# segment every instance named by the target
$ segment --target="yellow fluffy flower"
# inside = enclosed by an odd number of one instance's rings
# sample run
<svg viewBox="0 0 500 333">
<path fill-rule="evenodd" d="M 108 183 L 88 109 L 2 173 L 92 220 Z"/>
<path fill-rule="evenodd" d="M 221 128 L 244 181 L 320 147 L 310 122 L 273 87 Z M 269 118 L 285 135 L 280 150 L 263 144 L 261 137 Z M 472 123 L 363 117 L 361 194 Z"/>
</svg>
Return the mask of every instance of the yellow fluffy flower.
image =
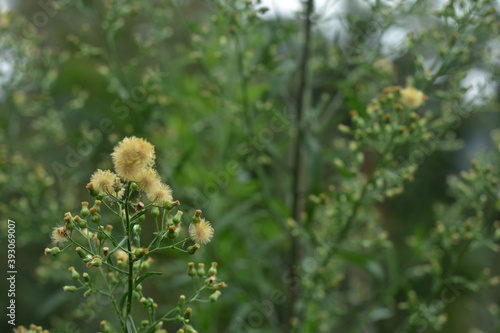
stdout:
<svg viewBox="0 0 500 333">
<path fill-rule="evenodd" d="M 124 181 L 136 181 L 140 174 L 145 168 L 149 168 L 154 165 L 155 155 L 154 146 L 146 140 L 134 136 L 125 138 L 115 146 L 113 153 L 111 154 L 116 172 Z"/>
<path fill-rule="evenodd" d="M 410 86 L 407 86 L 407 87 L 401 90 L 401 92 L 402 102 L 409 108 L 415 109 L 420 107 L 424 102 L 427 98 L 427 96 L 421 91 Z"/>
<path fill-rule="evenodd" d="M 109 192 L 113 193 L 113 185 L 117 176 L 117 175 L 109 170 L 105 170 L 105 171 L 99 169 L 93 173 L 91 177 L 90 182 L 93 184 L 94 188 L 100 192 L 106 193 Z"/>
<path fill-rule="evenodd" d="M 138 184 L 143 191 L 147 193 L 151 191 L 154 187 L 156 185 L 161 182 L 160 177 L 156 170 L 152 168 L 146 168 L 141 171 L 136 180 Z"/>
<path fill-rule="evenodd" d="M 158 180 L 150 185 L 146 193 L 147 196 L 149 200 L 153 202 L 157 205 L 162 207 L 165 203 L 170 202 L 173 200 L 172 195 L 172 191 L 169 186 L 160 182 L 158 177 Z"/>
<path fill-rule="evenodd" d="M 192 239 L 193 240 L 197 243 L 204 244 L 208 243 L 212 239 L 214 232 L 214 230 L 210 223 L 204 219 L 203 218 L 200 222 L 196 223 L 191 223 L 189 227 L 189 234 Z"/>
</svg>

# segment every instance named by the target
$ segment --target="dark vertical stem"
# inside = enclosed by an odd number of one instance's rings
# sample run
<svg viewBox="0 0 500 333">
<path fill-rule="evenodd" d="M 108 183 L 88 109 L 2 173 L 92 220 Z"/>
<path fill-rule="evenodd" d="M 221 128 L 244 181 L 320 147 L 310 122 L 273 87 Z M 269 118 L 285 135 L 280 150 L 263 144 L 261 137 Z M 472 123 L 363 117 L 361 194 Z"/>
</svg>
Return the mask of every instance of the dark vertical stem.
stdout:
<svg viewBox="0 0 500 333">
<path fill-rule="evenodd" d="M 302 52 L 299 67 L 299 82 L 296 97 L 296 110 L 294 127 L 296 131 L 296 137 L 293 146 L 292 185 L 292 191 L 293 195 L 292 204 L 292 210 L 293 218 L 297 224 L 301 225 L 301 216 L 304 209 L 303 204 L 304 189 L 303 178 L 304 161 L 303 150 L 304 131 L 303 118 L 305 106 L 304 99 L 306 91 L 309 65 L 312 23 L 311 17 L 314 9 L 314 0 L 308 0 L 306 4 L 306 12 L 304 18 L 303 27 L 304 31 Z M 296 269 L 299 261 L 300 245 L 297 237 L 292 235 L 292 242 L 290 266 L 291 281 L 293 281 L 290 287 L 289 318 L 286 319 L 290 320 L 296 316 L 296 303 L 299 298 L 300 288 L 300 278 Z"/>
<path fill-rule="evenodd" d="M 235 49 L 237 60 L 237 68 L 240 79 L 240 88 L 243 107 L 243 115 L 245 119 L 247 126 L 243 127 L 247 130 L 247 135 L 251 135 L 253 128 L 253 124 L 252 119 L 249 108 L 248 87 L 248 78 L 245 72 L 245 68 L 243 59 L 244 55 L 240 42 L 240 39 L 237 33 L 235 31 L 234 36 Z"/>
<path fill-rule="evenodd" d="M 126 230 L 127 240 L 127 248 L 129 252 L 128 259 L 129 257 L 129 263 L 128 285 L 127 306 L 127 310 L 126 312 L 127 316 L 131 314 L 132 303 L 133 291 L 133 261 L 131 245 L 130 217 L 129 212 L 129 201 L 130 197 L 131 183 L 129 182 L 127 186 L 125 205 Z"/>
</svg>

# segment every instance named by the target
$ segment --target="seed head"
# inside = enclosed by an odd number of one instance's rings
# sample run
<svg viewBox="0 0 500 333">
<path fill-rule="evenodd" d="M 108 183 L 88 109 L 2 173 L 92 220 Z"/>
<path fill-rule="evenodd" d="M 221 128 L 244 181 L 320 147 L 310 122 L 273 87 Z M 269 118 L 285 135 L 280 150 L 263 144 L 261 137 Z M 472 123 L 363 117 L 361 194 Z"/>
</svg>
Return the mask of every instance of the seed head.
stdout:
<svg viewBox="0 0 500 333">
<path fill-rule="evenodd" d="M 115 173 L 114 173 L 109 170 L 101 170 L 99 169 L 93 173 L 91 177 L 90 182 L 93 184 L 94 188 L 100 192 L 105 193 L 109 192 L 113 193 L 114 191 L 113 185 L 114 185 L 116 177 L 117 177 Z"/>
<path fill-rule="evenodd" d="M 204 219 L 203 219 L 198 223 L 191 223 L 189 227 L 189 234 L 193 240 L 197 243 L 203 244 L 207 244 L 212 239 L 214 232 L 214 230 L 210 223 Z"/>
<path fill-rule="evenodd" d="M 111 154 L 116 172 L 124 181 L 132 181 L 137 180 L 145 168 L 150 168 L 154 165 L 155 155 L 154 146 L 144 139 L 133 136 L 124 138 L 114 149 L 113 153 Z"/>
<path fill-rule="evenodd" d="M 408 108 L 415 109 L 420 107 L 424 102 L 427 98 L 427 97 L 422 91 L 418 90 L 413 87 L 409 86 L 405 87 L 407 88 L 402 89 L 400 93 L 401 93 L 402 101 Z"/>
</svg>

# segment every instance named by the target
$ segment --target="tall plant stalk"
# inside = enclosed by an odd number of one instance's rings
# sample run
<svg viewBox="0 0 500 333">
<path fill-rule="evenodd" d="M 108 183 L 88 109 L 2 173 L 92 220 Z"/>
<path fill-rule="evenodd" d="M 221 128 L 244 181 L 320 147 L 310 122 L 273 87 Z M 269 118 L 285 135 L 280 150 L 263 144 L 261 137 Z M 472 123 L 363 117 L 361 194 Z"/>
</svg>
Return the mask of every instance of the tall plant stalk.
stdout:
<svg viewBox="0 0 500 333">
<path fill-rule="evenodd" d="M 305 98 L 307 86 L 307 81 L 309 69 L 310 47 L 312 35 L 312 22 L 311 17 L 314 10 L 314 0 L 308 0 L 306 4 L 306 14 L 304 17 L 303 34 L 303 44 L 299 67 L 299 78 L 295 104 L 296 110 L 294 126 L 296 133 L 296 137 L 293 146 L 292 188 L 292 213 L 294 221 L 300 226 L 301 224 L 301 216 L 304 209 L 304 204 L 303 200 L 304 194 L 304 178 L 303 180 L 304 168 L 303 143 L 305 134 L 304 123 L 303 119 L 306 107 L 305 102 Z M 291 319 L 296 316 L 296 305 L 300 295 L 299 277 L 296 268 L 300 258 L 300 245 L 298 239 L 292 233 L 291 238 L 291 252 L 290 265 L 291 281 L 297 281 L 290 286 L 290 291 L 289 314 Z"/>
</svg>

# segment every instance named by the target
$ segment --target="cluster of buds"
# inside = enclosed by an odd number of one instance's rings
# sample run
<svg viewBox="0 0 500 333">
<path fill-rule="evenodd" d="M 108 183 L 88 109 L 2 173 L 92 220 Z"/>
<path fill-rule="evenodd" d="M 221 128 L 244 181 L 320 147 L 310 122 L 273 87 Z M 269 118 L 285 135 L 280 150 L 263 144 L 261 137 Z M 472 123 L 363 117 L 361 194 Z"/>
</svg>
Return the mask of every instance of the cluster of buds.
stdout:
<svg viewBox="0 0 500 333">
<path fill-rule="evenodd" d="M 211 266 L 208 271 L 208 277 L 206 272 L 204 263 L 199 263 L 197 270 L 195 267 L 195 263 L 191 261 L 188 265 L 187 275 L 193 278 L 196 276 L 200 279 L 204 281 L 205 286 L 215 291 L 214 293 L 210 295 L 209 299 L 211 302 L 215 302 L 221 294 L 220 289 L 225 288 L 227 285 L 222 281 L 217 280 L 217 262 L 212 262 Z"/>
<path fill-rule="evenodd" d="M 49 331 L 48 330 L 44 330 L 41 326 L 36 326 L 38 325 L 31 324 L 28 329 L 23 326 L 20 326 L 14 329 L 14 333 L 49 333 Z"/>
<path fill-rule="evenodd" d="M 67 292 L 74 292 L 79 289 L 86 289 L 86 290 L 82 296 L 87 297 L 91 295 L 94 291 L 91 284 L 91 279 L 88 273 L 86 273 L 86 272 L 82 274 L 83 280 L 84 281 L 81 281 L 81 277 L 74 267 L 70 267 L 68 270 L 71 272 L 71 276 L 74 281 L 78 282 L 82 286 L 80 288 L 76 288 L 78 287 L 72 285 L 66 286 L 63 287 L 63 290 Z"/>
<path fill-rule="evenodd" d="M 427 97 L 424 93 L 411 86 L 403 87 L 398 86 L 385 88 L 378 98 L 372 100 L 366 111 L 362 113 L 355 111 L 351 111 L 352 128 L 342 124 L 337 128 L 342 132 L 348 134 L 352 133 L 357 141 L 366 142 L 381 142 L 385 143 L 391 137 L 402 143 L 410 141 L 425 141 L 430 135 L 427 131 L 425 125 L 428 119 L 423 119 L 413 110 L 422 106 Z"/>
<path fill-rule="evenodd" d="M 183 213 L 181 210 L 177 211 L 175 216 L 169 221 L 166 224 L 166 231 L 165 236 L 169 239 L 174 239 L 179 236 L 181 229 L 181 220 Z"/>
<path fill-rule="evenodd" d="M 153 298 L 149 297 L 149 298 L 142 297 L 141 296 L 140 301 L 151 316 L 153 315 L 158 306 L 158 304 L 154 302 Z M 141 290 L 142 287 L 141 287 L 137 290 Z"/>
<path fill-rule="evenodd" d="M 100 255 L 95 255 L 91 256 L 89 255 L 84 258 L 83 257 L 83 262 L 85 262 L 88 268 L 89 267 L 100 267 L 102 264 L 102 257 L 98 256 Z"/>
</svg>

